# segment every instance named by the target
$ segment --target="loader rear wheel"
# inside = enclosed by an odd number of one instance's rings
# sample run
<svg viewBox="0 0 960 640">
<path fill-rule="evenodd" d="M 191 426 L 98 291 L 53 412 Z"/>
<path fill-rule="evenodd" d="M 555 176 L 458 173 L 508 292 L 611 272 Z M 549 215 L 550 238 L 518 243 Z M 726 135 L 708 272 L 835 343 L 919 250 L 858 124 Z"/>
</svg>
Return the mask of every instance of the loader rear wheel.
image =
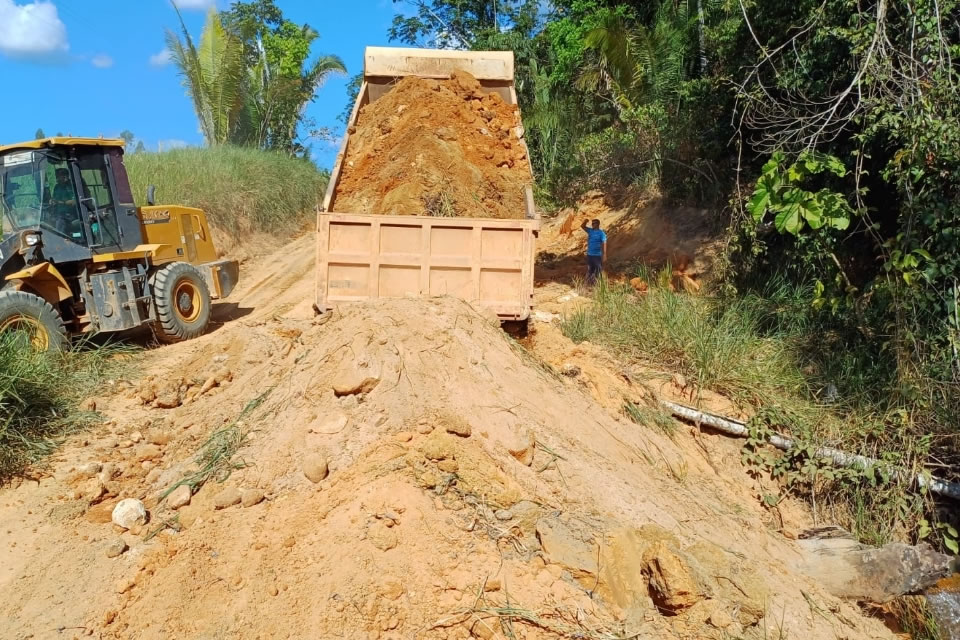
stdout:
<svg viewBox="0 0 960 640">
<path fill-rule="evenodd" d="M 57 310 L 43 298 L 27 292 L 8 289 L 0 293 L 0 333 L 14 332 L 23 334 L 33 349 L 41 352 L 58 353 L 67 347 L 67 336 L 63 321 Z"/>
<path fill-rule="evenodd" d="M 163 267 L 152 276 L 152 287 L 158 319 L 155 326 L 158 339 L 170 343 L 182 341 L 198 337 L 204 333 L 209 323 L 211 312 L 211 296 L 207 285 L 201 272 L 191 264 L 178 262 Z"/>
</svg>

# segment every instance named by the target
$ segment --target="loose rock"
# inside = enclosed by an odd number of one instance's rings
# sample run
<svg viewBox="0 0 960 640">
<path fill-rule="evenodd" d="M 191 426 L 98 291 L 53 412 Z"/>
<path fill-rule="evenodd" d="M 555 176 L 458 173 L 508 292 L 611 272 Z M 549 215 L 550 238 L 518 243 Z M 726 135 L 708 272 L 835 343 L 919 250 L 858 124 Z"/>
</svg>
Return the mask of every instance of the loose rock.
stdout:
<svg viewBox="0 0 960 640">
<path fill-rule="evenodd" d="M 566 363 L 562 365 L 561 370 L 562 375 L 569 377 L 578 377 L 581 373 L 581 369 L 577 365 L 570 363 Z"/>
<path fill-rule="evenodd" d="M 302 470 L 305 476 L 313 483 L 318 483 L 327 477 L 329 470 L 329 466 L 328 459 L 324 455 L 315 453 L 309 454 L 303 459 L 302 466 Z"/>
<path fill-rule="evenodd" d="M 136 526 L 141 526 L 147 522 L 147 511 L 144 505 L 139 499 L 127 498 L 119 502 L 114 508 L 111 517 L 113 523 L 125 529 L 130 529 Z"/>
<path fill-rule="evenodd" d="M 242 497 L 240 491 L 235 487 L 228 487 L 214 497 L 214 503 L 215 509 L 224 509 L 241 503 Z"/>
<path fill-rule="evenodd" d="M 157 445 L 149 444 L 141 444 L 136 448 L 135 457 L 137 461 L 154 460 L 162 456 L 162 450 Z"/>
<path fill-rule="evenodd" d="M 241 498 L 241 504 L 244 508 L 255 506 L 264 500 L 265 496 L 263 491 L 257 488 L 250 488 L 242 491 Z"/>
<path fill-rule="evenodd" d="M 336 373 L 332 385 L 336 397 L 370 393 L 380 381 L 379 374 L 372 369 L 367 362 L 358 361 L 344 364 Z"/>
<path fill-rule="evenodd" d="M 114 558 L 119 556 L 125 552 L 128 548 L 127 543 L 121 538 L 116 538 L 109 543 L 105 549 L 105 554 L 107 558 Z"/>
<path fill-rule="evenodd" d="M 83 465 L 77 470 L 85 476 L 90 477 L 96 476 L 102 469 L 102 465 L 98 462 L 90 462 Z"/>
<path fill-rule="evenodd" d="M 115 583 L 115 589 L 116 593 L 121 594 L 125 593 L 134 587 L 136 583 L 134 579 L 130 578 L 122 578 Z"/>
<path fill-rule="evenodd" d="M 190 504 L 192 497 L 192 491 L 190 486 L 184 484 L 175 488 L 166 498 L 167 506 L 172 509 L 177 509 Z"/>
<path fill-rule="evenodd" d="M 167 431 L 160 429 L 152 429 L 148 432 L 147 437 L 148 441 L 155 445 L 163 446 L 168 444 L 172 438 L 171 434 Z"/>
<path fill-rule="evenodd" d="M 508 451 L 514 458 L 526 466 L 531 466 L 533 461 L 536 447 L 536 438 L 532 431 L 528 430 L 523 430 L 515 436 L 514 440 L 507 445 Z"/>
<path fill-rule="evenodd" d="M 463 437 L 469 437 L 472 433 L 472 428 L 470 424 L 461 418 L 456 416 L 449 416 L 446 421 L 445 430 L 449 433 Z"/>
<path fill-rule="evenodd" d="M 655 542 L 644 555 L 644 572 L 648 575 L 651 594 L 660 609 L 675 612 L 683 611 L 703 599 L 704 595 L 684 558 L 663 542 Z"/>
<path fill-rule="evenodd" d="M 374 547 L 382 551 L 387 551 L 394 548 L 398 545 L 399 539 L 398 535 L 393 528 L 388 528 L 385 524 L 376 523 L 371 526 L 368 532 L 368 538 Z"/>
<path fill-rule="evenodd" d="M 181 398 L 178 392 L 174 391 L 168 391 L 158 396 L 153 402 L 154 406 L 161 409 L 172 409 L 181 405 Z"/>
<path fill-rule="evenodd" d="M 459 465 L 457 461 L 450 459 L 442 460 L 437 465 L 440 470 L 447 473 L 456 473 L 459 469 Z"/>
</svg>

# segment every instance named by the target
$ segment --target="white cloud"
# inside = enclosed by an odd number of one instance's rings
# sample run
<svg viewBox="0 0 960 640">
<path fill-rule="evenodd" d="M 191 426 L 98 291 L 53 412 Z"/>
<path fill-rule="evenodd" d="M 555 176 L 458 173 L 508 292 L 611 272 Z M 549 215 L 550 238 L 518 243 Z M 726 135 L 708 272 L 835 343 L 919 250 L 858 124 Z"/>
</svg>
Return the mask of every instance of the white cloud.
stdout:
<svg viewBox="0 0 960 640">
<path fill-rule="evenodd" d="M 159 52 L 149 57 L 149 65 L 156 67 L 161 67 L 171 63 L 171 53 L 168 48 L 164 48 Z"/>
<path fill-rule="evenodd" d="M 60 20 L 56 6 L 50 1 L 40 1 L 19 5 L 12 0 L 0 0 L 0 53 L 13 57 L 39 59 L 54 59 L 65 54 L 69 48 L 65 23 Z"/>
<path fill-rule="evenodd" d="M 178 8 L 182 10 L 203 10 L 216 5 L 216 0 L 174 0 Z"/>
<path fill-rule="evenodd" d="M 103 54 L 97 54 L 91 59 L 91 63 L 98 68 L 108 68 L 114 65 L 114 61 L 109 55 Z"/>
</svg>

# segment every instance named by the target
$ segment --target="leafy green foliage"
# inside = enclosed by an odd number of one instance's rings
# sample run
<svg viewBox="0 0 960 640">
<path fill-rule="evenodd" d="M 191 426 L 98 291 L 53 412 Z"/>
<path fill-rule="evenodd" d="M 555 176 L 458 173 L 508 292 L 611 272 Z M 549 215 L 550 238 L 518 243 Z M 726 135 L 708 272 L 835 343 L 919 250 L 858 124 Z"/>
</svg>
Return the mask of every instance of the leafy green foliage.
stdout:
<svg viewBox="0 0 960 640">
<path fill-rule="evenodd" d="M 212 9 L 208 14 L 199 45 L 195 45 L 179 14 L 183 41 L 172 31 L 167 30 L 166 39 L 173 61 L 179 71 L 188 94 L 192 98 L 201 129 L 208 144 L 212 146 L 230 142 L 239 127 L 244 105 L 246 69 L 242 42 L 226 30 L 216 11 Z"/>
<path fill-rule="evenodd" d="M 328 77 L 335 73 L 345 73 L 345 66 L 338 56 L 322 55 L 310 61 L 310 49 L 320 34 L 308 25 L 298 25 L 285 19 L 272 0 L 256 0 L 252 2 L 234 2 L 229 11 L 221 14 L 211 9 L 202 34 L 199 47 L 195 46 L 181 19 L 182 39 L 168 30 L 167 42 L 195 108 L 204 135 L 209 145 L 231 143 L 284 151 L 291 154 L 305 154 L 306 148 L 300 139 L 302 125 L 311 130 L 313 124 L 305 121 L 305 108 Z"/>
<path fill-rule="evenodd" d="M 768 212 L 774 216 L 774 223 L 778 231 L 797 235 L 807 226 L 815 230 L 825 226 L 840 230 L 847 229 L 854 214 L 853 210 L 840 193 L 824 188 L 814 192 L 803 189 L 801 185 L 809 178 L 827 172 L 841 178 L 848 173 L 840 159 L 811 152 L 803 152 L 796 161 L 786 166 L 785 154 L 777 151 L 763 167 L 749 204 L 749 209 L 755 223 L 760 224 Z"/>
</svg>

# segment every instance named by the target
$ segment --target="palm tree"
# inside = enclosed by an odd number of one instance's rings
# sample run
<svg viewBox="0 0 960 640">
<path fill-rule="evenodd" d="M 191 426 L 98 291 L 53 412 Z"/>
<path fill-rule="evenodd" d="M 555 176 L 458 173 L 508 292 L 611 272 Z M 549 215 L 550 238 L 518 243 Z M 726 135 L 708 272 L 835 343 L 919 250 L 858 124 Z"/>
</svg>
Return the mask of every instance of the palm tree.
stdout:
<svg viewBox="0 0 960 640">
<path fill-rule="evenodd" d="M 177 8 L 184 41 L 174 32 L 167 30 L 166 39 L 173 60 L 179 71 L 188 94 L 192 99 L 202 132 L 208 145 L 214 146 L 231 142 L 239 129 L 245 101 L 248 78 L 242 40 L 227 31 L 215 9 L 209 10 L 198 48 L 194 43 Z"/>
<path fill-rule="evenodd" d="M 255 41 L 258 54 L 257 62 L 249 70 L 249 94 L 247 100 L 248 127 L 247 133 L 250 143 L 262 147 L 287 150 L 293 154 L 297 149 L 297 130 L 303 119 L 305 109 L 329 76 L 336 73 L 346 74 L 346 68 L 342 60 L 336 55 L 322 55 L 308 65 L 305 60 L 280 59 L 267 50 L 259 36 Z M 317 32 L 304 24 L 297 35 L 307 48 L 318 36 Z"/>
<path fill-rule="evenodd" d="M 599 63 L 583 71 L 580 80 L 581 87 L 593 90 L 604 88 L 609 91 L 621 113 L 653 101 L 664 101 L 676 94 L 681 84 L 688 76 L 692 34 L 700 14 L 690 12 L 686 0 L 681 0 L 675 4 L 668 0 L 664 0 L 659 7 L 652 25 L 632 25 L 619 15 L 610 14 L 602 25 L 587 34 L 584 46 L 599 53 Z"/>
</svg>

